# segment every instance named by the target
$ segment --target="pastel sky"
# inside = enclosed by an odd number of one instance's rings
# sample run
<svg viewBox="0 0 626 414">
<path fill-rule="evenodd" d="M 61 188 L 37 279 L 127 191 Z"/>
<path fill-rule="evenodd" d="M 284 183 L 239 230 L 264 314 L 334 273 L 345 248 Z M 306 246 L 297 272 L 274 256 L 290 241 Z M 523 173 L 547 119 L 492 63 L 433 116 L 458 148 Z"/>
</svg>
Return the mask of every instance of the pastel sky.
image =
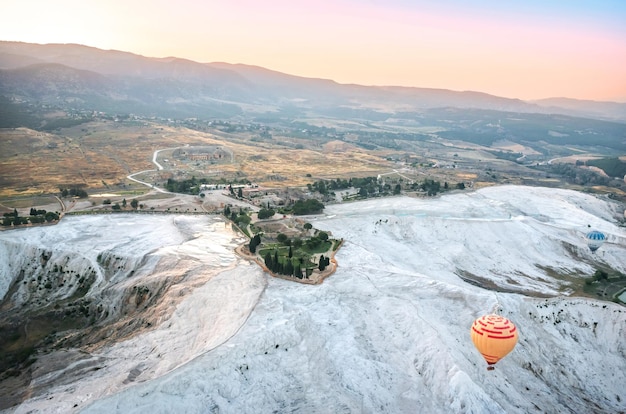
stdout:
<svg viewBox="0 0 626 414">
<path fill-rule="evenodd" d="M 565 97 L 626 102 L 626 0 L 612 0 L 299 0 L 0 0 L 0 39 L 40 43 L 78 43 L 105 49 L 122 50 L 153 57 L 177 56 L 201 62 L 224 62 L 256 65 L 294 75 L 332 79 L 338 82 L 368 85 L 396 85 L 480 91 L 501 96 L 525 99 Z"/>
</svg>

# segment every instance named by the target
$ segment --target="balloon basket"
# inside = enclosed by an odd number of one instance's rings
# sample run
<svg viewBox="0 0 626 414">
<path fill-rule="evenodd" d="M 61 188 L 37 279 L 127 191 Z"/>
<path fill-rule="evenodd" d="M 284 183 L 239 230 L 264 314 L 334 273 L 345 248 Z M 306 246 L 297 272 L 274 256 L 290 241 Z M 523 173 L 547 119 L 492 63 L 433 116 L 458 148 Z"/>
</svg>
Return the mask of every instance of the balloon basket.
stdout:
<svg viewBox="0 0 626 414">
<path fill-rule="evenodd" d="M 495 368 L 494 366 L 488 366 L 487 369 L 488 371 L 492 371 L 496 369 Z"/>
</svg>

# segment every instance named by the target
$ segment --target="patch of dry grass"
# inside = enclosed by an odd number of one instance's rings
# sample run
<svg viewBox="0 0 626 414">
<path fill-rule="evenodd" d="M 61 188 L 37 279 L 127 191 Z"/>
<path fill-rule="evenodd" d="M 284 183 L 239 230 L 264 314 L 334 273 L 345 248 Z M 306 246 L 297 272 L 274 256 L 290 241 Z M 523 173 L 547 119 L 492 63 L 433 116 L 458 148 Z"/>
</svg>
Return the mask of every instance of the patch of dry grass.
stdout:
<svg viewBox="0 0 626 414">
<path fill-rule="evenodd" d="M 110 121 L 98 121 L 67 129 L 58 134 L 48 134 L 23 128 L 0 131 L 0 197 L 4 198 L 19 195 L 32 195 L 58 192 L 60 187 L 72 185 L 84 186 L 88 190 L 120 192 L 129 182 L 126 176 L 132 173 L 156 168 L 151 162 L 154 151 L 158 149 L 181 147 L 187 145 L 217 145 L 227 147 L 234 155 L 232 162 L 215 165 L 199 165 L 190 161 L 180 160 L 175 167 L 179 175 L 233 179 L 245 178 L 266 187 L 303 186 L 315 179 L 376 174 L 389 169 L 389 162 L 378 156 L 352 146 L 348 148 L 340 147 L 304 149 L 294 149 L 272 143 L 251 142 L 246 135 L 215 134 L 148 123 L 127 125 Z M 163 171 L 158 175 L 165 181 L 173 172 Z"/>
</svg>

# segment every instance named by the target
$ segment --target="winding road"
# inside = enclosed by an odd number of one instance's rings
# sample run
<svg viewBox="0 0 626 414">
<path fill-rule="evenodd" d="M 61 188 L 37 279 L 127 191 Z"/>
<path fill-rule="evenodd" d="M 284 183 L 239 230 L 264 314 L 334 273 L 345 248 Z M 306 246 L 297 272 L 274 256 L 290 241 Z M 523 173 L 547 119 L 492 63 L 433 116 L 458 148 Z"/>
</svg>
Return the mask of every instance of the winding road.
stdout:
<svg viewBox="0 0 626 414">
<path fill-rule="evenodd" d="M 150 172 L 160 171 L 164 169 L 162 165 L 158 163 L 157 159 L 159 152 L 167 149 L 159 149 L 154 152 L 152 160 L 156 167 L 156 170 L 145 170 L 135 173 L 131 174 L 127 176 L 128 179 L 138 183 L 149 187 L 161 193 L 165 193 L 169 194 L 170 192 L 151 184 L 134 178 L 134 176 L 145 173 Z"/>
</svg>

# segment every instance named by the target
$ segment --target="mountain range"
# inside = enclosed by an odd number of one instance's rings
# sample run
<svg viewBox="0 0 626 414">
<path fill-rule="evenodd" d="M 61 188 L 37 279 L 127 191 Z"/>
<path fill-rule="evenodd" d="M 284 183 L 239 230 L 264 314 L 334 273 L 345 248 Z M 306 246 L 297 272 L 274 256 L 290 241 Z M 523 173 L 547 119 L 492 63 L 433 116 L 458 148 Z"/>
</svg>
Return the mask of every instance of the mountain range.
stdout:
<svg viewBox="0 0 626 414">
<path fill-rule="evenodd" d="M 523 113 L 558 114 L 626 122 L 626 103 L 585 101 L 560 98 L 526 101 L 495 96 L 479 92 L 424 88 L 389 86 L 366 86 L 350 84 L 340 84 L 331 80 L 308 78 L 290 75 L 255 66 L 217 62 L 202 63 L 176 57 L 154 58 L 121 51 L 105 50 L 74 44 L 37 44 L 0 41 L 0 94 L 13 102 L 36 102 L 42 104 L 67 106 L 80 109 L 133 113 L 152 116 L 217 118 L 296 115 L 320 115 L 334 117 L 350 116 L 362 119 L 378 119 L 400 113 L 418 113 L 427 109 L 451 107 L 479 109 Z"/>
</svg>

